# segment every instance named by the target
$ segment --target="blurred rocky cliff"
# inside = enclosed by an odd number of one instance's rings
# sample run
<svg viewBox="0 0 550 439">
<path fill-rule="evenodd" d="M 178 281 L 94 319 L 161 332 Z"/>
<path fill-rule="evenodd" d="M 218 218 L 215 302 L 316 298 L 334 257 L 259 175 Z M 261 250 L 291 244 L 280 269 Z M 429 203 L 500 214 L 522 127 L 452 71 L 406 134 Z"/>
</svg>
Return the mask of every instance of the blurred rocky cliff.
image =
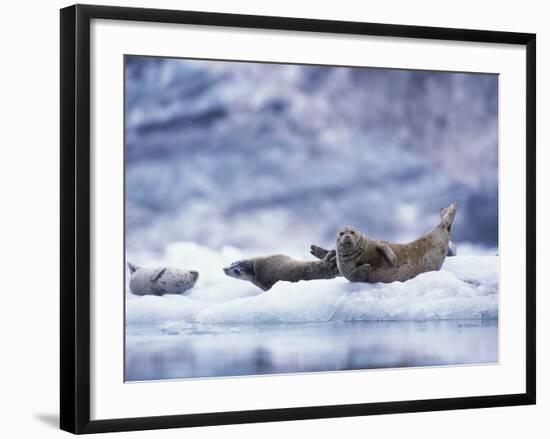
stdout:
<svg viewBox="0 0 550 439">
<path fill-rule="evenodd" d="M 409 240 L 436 224 L 439 209 L 456 199 L 460 206 L 453 232 L 455 240 L 496 248 L 498 241 L 498 77 L 494 75 L 376 69 L 202 61 L 127 56 L 126 61 L 125 139 L 127 248 L 135 251 L 160 249 L 172 241 L 193 241 L 213 248 L 225 245 L 276 250 L 289 240 L 300 246 L 311 242 L 330 243 L 338 226 L 350 223 L 370 235 L 389 240 Z"/>
</svg>

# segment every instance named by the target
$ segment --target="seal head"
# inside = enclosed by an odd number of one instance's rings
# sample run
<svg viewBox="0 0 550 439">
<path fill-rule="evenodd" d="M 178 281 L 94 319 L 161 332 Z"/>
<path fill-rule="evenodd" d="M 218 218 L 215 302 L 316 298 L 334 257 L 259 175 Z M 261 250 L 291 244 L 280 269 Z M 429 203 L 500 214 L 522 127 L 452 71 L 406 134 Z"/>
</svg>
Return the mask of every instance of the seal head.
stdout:
<svg viewBox="0 0 550 439">
<path fill-rule="evenodd" d="M 241 260 L 234 262 L 227 267 L 223 268 L 224 273 L 228 276 L 241 280 L 252 281 L 254 280 L 254 268 L 253 264 L 251 260 Z"/>
<path fill-rule="evenodd" d="M 339 228 L 337 232 L 336 243 L 337 241 L 337 247 L 340 253 L 344 254 L 351 253 L 358 247 L 364 243 L 365 237 L 358 229 L 352 226 L 345 226 Z"/>
</svg>

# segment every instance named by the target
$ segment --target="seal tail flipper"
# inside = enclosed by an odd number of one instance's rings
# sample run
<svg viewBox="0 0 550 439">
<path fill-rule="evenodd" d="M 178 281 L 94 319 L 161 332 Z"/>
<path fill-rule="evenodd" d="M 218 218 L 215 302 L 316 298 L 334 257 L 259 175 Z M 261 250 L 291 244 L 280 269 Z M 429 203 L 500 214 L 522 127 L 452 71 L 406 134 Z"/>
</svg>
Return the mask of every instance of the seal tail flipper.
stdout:
<svg viewBox="0 0 550 439">
<path fill-rule="evenodd" d="M 131 275 L 132 274 L 139 268 L 139 267 L 129 262 L 127 262 L 127 265 Z"/>
<path fill-rule="evenodd" d="M 311 245 L 310 248 L 310 253 L 314 256 L 319 259 L 324 259 L 327 255 L 329 252 L 329 250 L 327 250 L 321 247 L 315 245 Z"/>
<path fill-rule="evenodd" d="M 440 209 L 441 223 L 444 227 L 448 229 L 449 233 L 451 232 L 451 227 L 458 207 L 456 202 L 453 202 L 449 207 Z"/>
</svg>

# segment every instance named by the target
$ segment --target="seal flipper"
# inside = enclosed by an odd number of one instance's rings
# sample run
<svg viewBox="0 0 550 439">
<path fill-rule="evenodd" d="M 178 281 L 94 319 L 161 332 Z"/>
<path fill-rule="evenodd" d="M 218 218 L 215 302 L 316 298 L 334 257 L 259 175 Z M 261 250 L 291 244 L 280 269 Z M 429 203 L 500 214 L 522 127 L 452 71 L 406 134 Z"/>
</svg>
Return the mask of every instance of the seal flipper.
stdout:
<svg viewBox="0 0 550 439">
<path fill-rule="evenodd" d="M 344 277 L 351 282 L 369 282 L 370 277 L 372 272 L 371 264 L 364 264 L 357 266 Z"/>
<path fill-rule="evenodd" d="M 385 242 L 378 242 L 376 246 L 376 247 L 384 256 L 389 263 L 394 266 L 397 265 L 397 257 L 395 253 L 389 244 Z"/>
<path fill-rule="evenodd" d="M 449 207 L 440 209 L 441 222 L 441 226 L 446 227 L 450 234 L 451 230 L 451 227 L 454 220 L 457 209 L 458 206 L 456 202 L 453 202 Z"/>
<path fill-rule="evenodd" d="M 163 275 L 166 270 L 166 268 L 163 268 L 156 270 L 153 274 L 150 279 L 150 281 L 154 283 L 155 282 Z"/>
<path fill-rule="evenodd" d="M 329 250 L 327 250 L 321 247 L 315 245 L 311 245 L 310 248 L 310 254 L 319 259 L 323 259 L 329 254 Z"/>
<path fill-rule="evenodd" d="M 141 267 L 139 267 L 129 262 L 127 262 L 127 265 L 130 272 L 130 274 L 132 274 L 137 270 Z"/>
<path fill-rule="evenodd" d="M 256 286 L 263 290 L 264 292 L 269 290 L 276 282 L 272 283 L 268 285 L 263 284 L 258 281 L 259 280 L 253 279 L 251 282 Z"/>
<path fill-rule="evenodd" d="M 322 260 L 323 262 L 336 263 L 337 258 L 337 254 L 335 249 L 331 249 Z"/>
</svg>

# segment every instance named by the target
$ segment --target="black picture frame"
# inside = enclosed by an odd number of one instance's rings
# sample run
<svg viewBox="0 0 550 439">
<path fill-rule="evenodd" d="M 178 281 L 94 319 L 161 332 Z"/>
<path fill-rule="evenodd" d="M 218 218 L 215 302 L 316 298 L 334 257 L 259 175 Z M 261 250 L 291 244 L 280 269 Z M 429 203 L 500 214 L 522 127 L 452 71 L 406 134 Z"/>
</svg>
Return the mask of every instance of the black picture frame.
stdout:
<svg viewBox="0 0 550 439">
<path fill-rule="evenodd" d="M 536 34 L 353 22 L 185 11 L 82 5 L 75 5 L 60 10 L 60 74 L 61 194 L 60 348 L 60 428 L 73 433 L 89 433 L 278 421 L 414 412 L 535 404 L 536 398 L 536 284 L 536 202 L 535 171 L 536 149 Z M 526 47 L 526 146 L 527 176 L 526 221 L 526 358 L 525 393 L 499 395 L 341 405 L 143 417 L 138 418 L 91 420 L 90 415 L 90 122 L 90 23 L 91 19 L 124 20 L 296 31 L 478 42 L 522 45 Z"/>
</svg>

